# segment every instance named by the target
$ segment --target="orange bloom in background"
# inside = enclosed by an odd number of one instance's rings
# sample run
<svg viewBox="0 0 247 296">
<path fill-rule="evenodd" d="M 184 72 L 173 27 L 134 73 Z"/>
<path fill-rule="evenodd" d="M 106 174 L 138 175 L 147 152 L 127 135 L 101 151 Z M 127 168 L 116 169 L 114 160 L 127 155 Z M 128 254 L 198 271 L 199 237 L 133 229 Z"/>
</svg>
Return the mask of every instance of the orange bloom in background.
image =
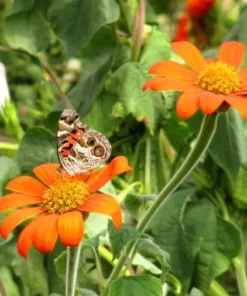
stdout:
<svg viewBox="0 0 247 296">
<path fill-rule="evenodd" d="M 188 0 L 186 4 L 185 12 L 179 20 L 176 33 L 175 34 L 174 41 L 189 41 L 190 38 L 194 38 L 199 45 L 204 45 L 208 37 L 208 31 L 209 23 L 206 18 L 207 14 L 209 14 L 212 9 L 213 5 L 217 0 Z"/>
<path fill-rule="evenodd" d="M 216 0 L 188 0 L 186 4 L 186 10 L 189 16 L 195 18 L 200 18 L 208 14 Z"/>
<path fill-rule="evenodd" d="M 24 228 L 19 236 L 17 244 L 17 248 L 19 252 L 23 257 L 27 258 L 30 247 L 34 245 L 38 251 L 47 253 L 52 251 L 56 243 L 58 236 L 63 245 L 68 246 L 77 246 L 81 241 L 84 234 L 84 223 L 83 214 L 92 212 L 102 214 L 109 215 L 112 219 L 116 229 L 120 228 L 122 224 L 121 208 L 115 199 L 109 195 L 96 192 L 115 176 L 125 172 L 133 172 L 125 157 L 119 156 L 112 160 L 109 165 L 101 168 L 90 175 L 81 175 L 69 176 L 68 174 L 56 172 L 59 164 L 44 164 L 34 168 L 33 172 L 40 181 L 28 176 L 22 176 L 12 180 L 7 184 L 6 189 L 13 191 L 0 199 L 0 211 L 4 211 L 9 209 L 18 208 L 9 214 L 3 221 L 0 227 L 0 232 L 4 240 L 20 224 L 24 221 L 35 216 L 35 218 Z"/>
<path fill-rule="evenodd" d="M 179 21 L 178 26 L 174 39 L 176 41 L 184 41 L 189 39 L 189 29 L 190 21 L 189 17 L 187 13 L 184 13 L 181 17 Z"/>
<path fill-rule="evenodd" d="M 178 116 L 183 119 L 189 119 L 199 108 L 204 113 L 209 115 L 216 111 L 223 103 L 233 107 L 240 112 L 243 117 L 247 120 L 247 98 L 244 96 L 247 95 L 247 67 L 240 71 L 239 68 L 244 58 L 244 44 L 235 41 L 223 43 L 220 47 L 217 59 L 211 59 L 205 60 L 199 50 L 191 43 L 185 41 L 181 42 L 175 42 L 171 44 L 173 49 L 187 64 L 190 68 L 173 61 L 161 61 L 153 65 L 149 70 L 149 74 L 154 74 L 158 76 L 147 81 L 143 87 L 143 91 L 149 88 L 155 91 L 160 91 L 171 90 L 184 92 L 179 98 L 177 102 L 176 109 Z"/>
</svg>

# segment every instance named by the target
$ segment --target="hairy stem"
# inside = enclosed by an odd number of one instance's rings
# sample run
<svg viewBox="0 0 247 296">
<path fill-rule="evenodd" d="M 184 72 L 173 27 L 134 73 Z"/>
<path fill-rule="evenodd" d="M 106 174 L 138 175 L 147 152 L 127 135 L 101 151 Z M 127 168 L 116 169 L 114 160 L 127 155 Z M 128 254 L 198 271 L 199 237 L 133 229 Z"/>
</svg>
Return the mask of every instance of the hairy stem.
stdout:
<svg viewBox="0 0 247 296">
<path fill-rule="evenodd" d="M 82 243 L 75 247 L 67 247 L 67 257 L 66 276 L 66 281 L 65 292 L 65 296 L 75 296 L 76 283 L 77 279 L 77 275 L 78 271 L 80 254 L 82 245 Z"/>
<path fill-rule="evenodd" d="M 142 231 L 145 229 L 158 209 L 163 203 L 167 203 L 171 198 L 171 194 L 182 182 L 190 173 L 197 164 L 211 142 L 216 129 L 218 113 L 214 113 L 209 116 L 205 116 L 203 121 L 201 127 L 197 140 L 194 146 L 183 163 L 174 175 L 160 193 L 156 199 L 145 214 L 137 227 L 137 230 Z M 112 281 L 117 279 L 135 243 L 131 241 L 123 251 L 121 255 L 117 264 L 113 270 L 107 282 L 103 295 L 106 296 L 109 291 L 109 287 Z"/>
<path fill-rule="evenodd" d="M 232 261 L 235 268 L 236 276 L 238 285 L 239 293 L 240 296 L 246 296 L 247 294 L 247 281 L 245 263 L 246 253 L 243 244 L 242 245 L 242 249 L 239 256 L 234 258 Z"/>
<path fill-rule="evenodd" d="M 19 145 L 15 143 L 4 142 L 0 142 L 0 150 L 6 150 L 13 151 L 17 151 L 19 147 Z"/>
<path fill-rule="evenodd" d="M 132 49 L 132 59 L 135 61 L 137 61 L 139 57 L 142 45 L 143 34 L 145 22 L 145 0 L 140 0 L 140 4 L 138 8 L 137 8 L 135 21 L 132 39 L 133 44 Z"/>
<path fill-rule="evenodd" d="M 55 75 L 48 66 L 47 66 L 43 64 L 43 66 L 45 70 L 49 76 L 52 82 L 57 89 L 59 93 L 67 108 L 74 110 L 74 108 L 72 104 L 71 104 L 69 99 L 66 95 L 62 90 L 59 83 L 58 83 L 57 79 Z"/>
</svg>

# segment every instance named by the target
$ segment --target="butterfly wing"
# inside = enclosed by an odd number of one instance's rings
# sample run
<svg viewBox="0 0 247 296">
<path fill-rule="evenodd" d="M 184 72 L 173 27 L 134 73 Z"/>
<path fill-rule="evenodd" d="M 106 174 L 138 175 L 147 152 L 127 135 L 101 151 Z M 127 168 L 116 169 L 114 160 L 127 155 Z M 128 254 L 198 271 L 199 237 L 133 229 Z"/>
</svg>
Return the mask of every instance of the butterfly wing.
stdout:
<svg viewBox="0 0 247 296">
<path fill-rule="evenodd" d="M 58 144 L 58 155 L 62 168 L 66 171 L 71 175 L 78 173 L 82 173 L 87 171 L 95 167 L 100 163 L 104 162 L 110 157 L 111 151 L 111 145 L 108 139 L 99 132 L 91 129 L 86 125 L 79 121 L 78 115 L 74 110 L 66 109 L 62 114 L 59 121 L 58 126 L 57 142 Z"/>
</svg>

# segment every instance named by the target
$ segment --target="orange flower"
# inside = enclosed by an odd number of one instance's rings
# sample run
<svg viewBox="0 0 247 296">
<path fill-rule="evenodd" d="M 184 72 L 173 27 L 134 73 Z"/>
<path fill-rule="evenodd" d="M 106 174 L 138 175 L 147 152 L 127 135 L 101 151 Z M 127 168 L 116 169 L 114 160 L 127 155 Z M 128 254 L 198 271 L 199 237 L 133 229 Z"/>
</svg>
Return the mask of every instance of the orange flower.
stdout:
<svg viewBox="0 0 247 296">
<path fill-rule="evenodd" d="M 90 175 L 76 175 L 72 177 L 67 174 L 56 172 L 59 164 L 44 164 L 34 168 L 33 172 L 38 177 L 40 181 L 28 176 L 22 176 L 12 180 L 7 184 L 6 189 L 11 190 L 14 192 L 6 195 L 0 199 L 0 211 L 4 211 L 8 209 L 19 208 L 10 213 L 3 221 L 0 227 L 0 233 L 5 240 L 10 233 L 16 227 L 24 221 L 32 217 L 37 216 L 22 231 L 18 238 L 17 247 L 18 251 L 23 257 L 27 258 L 29 249 L 33 243 L 39 252 L 47 253 L 52 251 L 59 235 L 59 237 L 63 245 L 68 246 L 75 246 L 79 244 L 83 237 L 84 231 L 84 213 L 88 213 L 92 212 L 111 216 L 116 229 L 120 228 L 122 224 L 121 208 L 115 199 L 110 195 L 99 193 L 94 193 L 97 191 L 115 176 L 125 172 L 132 172 L 125 157 L 119 156 L 112 160 L 110 164 L 101 168 Z"/>
<path fill-rule="evenodd" d="M 208 14 L 211 9 L 213 5 L 216 0 L 188 0 L 186 6 L 186 10 L 188 13 L 190 17 L 199 18 L 201 18 L 207 14 Z"/>
<path fill-rule="evenodd" d="M 181 17 L 179 21 L 178 26 L 174 39 L 176 41 L 184 41 L 189 39 L 189 21 L 190 23 L 189 17 L 187 13 L 184 13 Z"/>
<path fill-rule="evenodd" d="M 177 102 L 176 108 L 178 116 L 184 119 L 189 119 L 199 108 L 204 113 L 209 115 L 216 111 L 223 103 L 236 109 L 240 112 L 243 117 L 247 120 L 247 100 L 245 96 L 247 93 L 247 67 L 240 71 L 239 69 L 244 57 L 244 44 L 235 41 L 223 43 L 219 50 L 218 59 L 205 60 L 199 50 L 191 43 L 185 41 L 181 42 L 175 42 L 171 45 L 175 52 L 189 65 L 190 69 L 174 61 L 161 61 L 153 65 L 149 70 L 149 74 L 155 74 L 159 76 L 147 81 L 143 87 L 143 90 L 150 88 L 154 91 L 171 90 L 184 92 L 179 98 Z"/>
</svg>

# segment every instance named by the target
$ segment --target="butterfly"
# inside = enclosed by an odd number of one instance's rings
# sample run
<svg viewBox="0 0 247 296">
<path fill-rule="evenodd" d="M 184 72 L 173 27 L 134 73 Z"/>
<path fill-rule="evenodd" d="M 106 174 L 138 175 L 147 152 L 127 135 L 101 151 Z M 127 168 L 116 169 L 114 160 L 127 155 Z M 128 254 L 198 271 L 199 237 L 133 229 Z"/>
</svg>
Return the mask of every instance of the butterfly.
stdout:
<svg viewBox="0 0 247 296">
<path fill-rule="evenodd" d="M 58 122 L 57 141 L 57 148 L 58 156 L 61 166 L 59 169 L 60 172 L 65 171 L 72 176 L 76 174 L 84 173 L 109 159 L 112 150 L 111 145 L 108 139 L 103 135 L 99 132 L 91 129 L 85 124 L 80 121 L 78 113 L 71 109 L 65 109 L 62 113 Z"/>
</svg>

